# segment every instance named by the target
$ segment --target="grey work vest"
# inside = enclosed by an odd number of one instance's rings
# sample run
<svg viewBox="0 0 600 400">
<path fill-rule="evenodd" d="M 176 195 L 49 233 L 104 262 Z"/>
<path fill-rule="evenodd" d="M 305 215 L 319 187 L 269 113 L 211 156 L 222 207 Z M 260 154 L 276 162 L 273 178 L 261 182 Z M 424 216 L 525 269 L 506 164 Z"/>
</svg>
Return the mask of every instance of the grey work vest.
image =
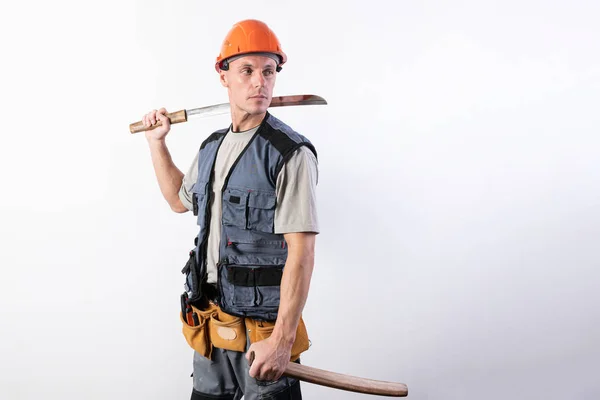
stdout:
<svg viewBox="0 0 600 400">
<path fill-rule="evenodd" d="M 274 219 L 276 204 L 276 183 L 278 174 L 285 163 L 300 147 L 306 146 L 316 155 L 316 150 L 307 139 L 267 112 L 258 129 L 229 171 L 222 188 L 222 225 L 220 241 L 216 300 L 221 308 L 228 314 L 262 320 L 276 320 L 280 297 L 280 284 L 287 255 L 287 246 L 282 234 L 274 234 Z M 195 261 L 187 270 L 186 282 L 191 293 L 191 302 L 200 300 L 206 287 L 206 248 L 209 231 L 210 209 L 213 170 L 218 150 L 229 129 L 223 129 L 215 132 L 202 143 L 198 159 L 198 178 L 192 189 L 193 194 L 194 214 L 198 216 L 199 233 L 196 238 Z"/>
</svg>

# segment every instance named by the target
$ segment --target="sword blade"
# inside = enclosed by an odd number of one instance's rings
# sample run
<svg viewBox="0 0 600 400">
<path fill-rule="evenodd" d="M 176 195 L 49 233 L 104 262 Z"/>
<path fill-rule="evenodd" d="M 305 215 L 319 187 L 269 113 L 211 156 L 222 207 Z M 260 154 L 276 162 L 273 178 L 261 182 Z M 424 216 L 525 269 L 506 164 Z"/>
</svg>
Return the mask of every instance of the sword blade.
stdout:
<svg viewBox="0 0 600 400">
<path fill-rule="evenodd" d="M 202 107 L 186 110 L 187 117 L 196 116 L 202 116 L 204 117 L 229 113 L 230 111 L 230 103 L 222 103 L 220 104 Z"/>
<path fill-rule="evenodd" d="M 287 106 L 310 105 L 326 105 L 327 103 L 325 99 L 319 96 L 313 95 L 291 95 L 287 96 L 281 96 L 273 97 L 269 107 L 282 107 Z M 206 117 L 216 115 L 227 114 L 230 110 L 230 103 L 223 103 L 214 105 L 185 110 L 188 117 L 195 116 L 199 116 Z"/>
</svg>

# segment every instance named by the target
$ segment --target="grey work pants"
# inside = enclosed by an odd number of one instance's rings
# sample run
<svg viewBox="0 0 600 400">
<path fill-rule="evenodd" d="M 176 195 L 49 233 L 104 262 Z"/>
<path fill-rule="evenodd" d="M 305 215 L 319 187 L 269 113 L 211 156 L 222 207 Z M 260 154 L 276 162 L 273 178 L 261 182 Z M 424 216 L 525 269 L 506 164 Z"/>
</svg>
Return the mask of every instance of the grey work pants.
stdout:
<svg viewBox="0 0 600 400">
<path fill-rule="evenodd" d="M 193 360 L 193 388 L 191 400 L 238 400 L 242 398 L 246 400 L 266 399 L 277 400 L 301 400 L 300 381 L 283 376 L 278 380 L 273 382 L 259 381 L 249 376 L 249 367 L 244 352 L 239 352 L 214 348 L 212 355 L 212 361 L 195 352 Z"/>
</svg>

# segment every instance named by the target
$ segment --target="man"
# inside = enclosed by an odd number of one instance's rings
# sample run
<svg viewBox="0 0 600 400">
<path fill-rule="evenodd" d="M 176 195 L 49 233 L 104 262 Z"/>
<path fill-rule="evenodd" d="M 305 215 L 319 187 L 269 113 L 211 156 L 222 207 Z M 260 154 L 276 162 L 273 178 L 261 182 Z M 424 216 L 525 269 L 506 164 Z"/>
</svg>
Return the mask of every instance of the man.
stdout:
<svg viewBox="0 0 600 400">
<path fill-rule="evenodd" d="M 301 399 L 299 381 L 282 376 L 289 360 L 299 362 L 299 355 L 308 348 L 308 339 L 301 315 L 308 294 L 314 261 L 315 237 L 319 232 L 316 208 L 317 161 L 315 149 L 309 141 L 268 112 L 277 75 L 287 58 L 276 36 L 265 23 L 255 20 L 245 20 L 234 25 L 225 38 L 215 66 L 222 85 L 227 89 L 231 110 L 230 128 L 215 132 L 204 141 L 186 176 L 173 163 L 165 142 L 170 126 L 165 109 L 153 110 L 143 117 L 144 126 L 162 125 L 146 132 L 154 167 L 162 194 L 175 212 L 195 211 L 200 229 L 185 269 L 186 285 L 182 307 L 191 307 L 182 312 L 183 332 L 190 346 L 195 349 L 192 399 L 260 399 Z M 254 357 L 250 368 L 251 352 Z"/>
</svg>

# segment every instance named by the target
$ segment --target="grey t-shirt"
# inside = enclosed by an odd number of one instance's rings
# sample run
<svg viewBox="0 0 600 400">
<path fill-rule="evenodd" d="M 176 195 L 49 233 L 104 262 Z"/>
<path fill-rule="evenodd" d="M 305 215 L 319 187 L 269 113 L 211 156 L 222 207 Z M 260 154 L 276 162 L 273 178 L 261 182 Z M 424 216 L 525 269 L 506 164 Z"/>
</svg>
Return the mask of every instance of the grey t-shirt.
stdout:
<svg viewBox="0 0 600 400">
<path fill-rule="evenodd" d="M 318 165 L 315 155 L 306 147 L 301 147 L 287 162 L 279 173 L 276 183 L 276 195 L 277 199 L 274 225 L 275 233 L 312 232 L 319 233 L 316 202 L 316 187 L 318 180 Z M 217 270 L 216 265 L 219 258 L 219 249 L 221 233 L 222 197 L 221 189 L 225 179 L 231 167 L 248 143 L 258 128 L 258 126 L 250 130 L 241 132 L 228 132 L 219 149 L 215 164 L 212 191 L 211 216 L 207 250 L 207 282 L 215 284 L 217 280 Z M 179 193 L 180 200 L 188 210 L 192 210 L 192 194 L 191 189 L 197 180 L 198 168 L 198 153 L 184 177 Z"/>
</svg>

